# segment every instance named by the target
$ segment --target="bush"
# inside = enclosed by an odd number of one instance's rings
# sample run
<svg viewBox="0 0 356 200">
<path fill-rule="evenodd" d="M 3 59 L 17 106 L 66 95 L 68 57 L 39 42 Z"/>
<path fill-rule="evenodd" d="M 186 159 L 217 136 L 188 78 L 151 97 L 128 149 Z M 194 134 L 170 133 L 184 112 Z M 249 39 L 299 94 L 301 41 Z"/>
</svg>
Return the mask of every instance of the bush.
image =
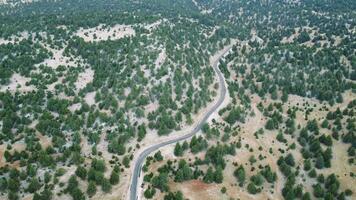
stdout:
<svg viewBox="0 0 356 200">
<path fill-rule="evenodd" d="M 112 187 L 109 180 L 105 178 L 104 178 L 101 185 L 102 187 L 102 191 L 106 193 L 110 192 Z"/>
<path fill-rule="evenodd" d="M 119 183 L 120 177 L 119 173 L 113 170 L 110 177 L 110 183 L 113 185 L 115 185 Z"/>
<path fill-rule="evenodd" d="M 85 180 L 87 175 L 87 171 L 84 167 L 80 166 L 78 168 L 77 166 L 76 172 L 75 172 L 77 176 L 81 178 L 83 180 Z"/>
<path fill-rule="evenodd" d="M 261 189 L 256 187 L 253 182 L 252 182 L 248 184 L 247 189 L 250 194 L 256 194 L 261 192 Z"/>
<path fill-rule="evenodd" d="M 144 195 L 146 199 L 150 199 L 155 195 L 156 191 L 154 188 L 150 188 L 150 187 L 146 189 L 144 193 Z"/>
<path fill-rule="evenodd" d="M 94 181 L 89 181 L 88 188 L 87 186 L 87 191 L 86 191 L 89 197 L 91 197 L 95 195 L 97 190 L 96 187 L 96 185 Z"/>
<path fill-rule="evenodd" d="M 164 196 L 164 200 L 183 200 L 184 198 L 183 199 L 183 194 L 179 191 L 174 193 L 170 192 L 168 194 Z"/>
<path fill-rule="evenodd" d="M 234 171 L 234 175 L 239 183 L 240 187 L 242 187 L 244 183 L 246 178 L 246 174 L 243 166 L 241 165 Z"/>
</svg>

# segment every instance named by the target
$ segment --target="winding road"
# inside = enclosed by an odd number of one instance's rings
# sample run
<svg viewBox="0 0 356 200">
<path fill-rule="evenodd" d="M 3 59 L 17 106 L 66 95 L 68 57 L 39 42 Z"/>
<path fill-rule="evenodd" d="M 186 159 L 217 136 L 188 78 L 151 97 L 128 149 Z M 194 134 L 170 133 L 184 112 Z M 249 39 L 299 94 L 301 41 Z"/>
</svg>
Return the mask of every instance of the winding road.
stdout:
<svg viewBox="0 0 356 200">
<path fill-rule="evenodd" d="M 131 178 L 130 193 L 130 200 L 138 200 L 137 189 L 139 180 L 142 167 L 146 157 L 153 152 L 164 146 L 188 139 L 194 135 L 199 132 L 199 131 L 206 122 L 210 116 L 214 113 L 223 102 L 224 101 L 227 89 L 225 83 L 224 77 L 218 67 L 219 61 L 231 48 L 230 47 L 224 50 L 223 50 L 221 55 L 213 62 L 213 68 L 218 77 L 220 93 L 218 101 L 213 105 L 211 109 L 207 111 L 205 115 L 192 131 L 180 137 L 168 140 L 158 144 L 148 147 L 144 150 L 141 153 L 138 157 L 135 163 L 134 170 Z"/>
</svg>

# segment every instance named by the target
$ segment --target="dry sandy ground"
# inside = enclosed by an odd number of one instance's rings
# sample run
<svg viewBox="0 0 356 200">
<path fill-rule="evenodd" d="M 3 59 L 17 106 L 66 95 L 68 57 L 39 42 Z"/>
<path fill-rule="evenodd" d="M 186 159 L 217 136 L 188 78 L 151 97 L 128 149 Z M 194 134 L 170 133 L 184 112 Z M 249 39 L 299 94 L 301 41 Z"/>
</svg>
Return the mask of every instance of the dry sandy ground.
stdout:
<svg viewBox="0 0 356 200">
<path fill-rule="evenodd" d="M 197 8 L 199 9 L 202 14 L 209 14 L 214 10 L 212 9 L 206 9 L 200 6 L 199 5 L 196 0 L 192 0 L 192 1 Z"/>
<path fill-rule="evenodd" d="M 25 84 L 31 80 L 32 79 L 19 75 L 21 74 L 15 73 L 14 73 L 10 79 L 10 83 L 7 85 L 1 85 L 0 88 L 0 92 L 4 92 L 7 90 L 9 90 L 9 92 L 14 93 L 17 91 L 22 92 L 29 92 L 34 90 L 36 89 L 32 86 L 28 86 Z"/>
<path fill-rule="evenodd" d="M 45 65 L 50 67 L 54 69 L 61 65 L 64 66 L 69 66 L 76 67 L 84 62 L 82 58 L 77 58 L 73 59 L 64 55 L 63 56 L 64 50 L 66 48 L 58 49 L 50 48 L 49 46 L 44 44 L 43 46 L 49 51 L 53 53 L 53 54 L 52 58 L 45 59 L 42 63 L 37 64 L 37 66 L 41 65 Z"/>
<path fill-rule="evenodd" d="M 282 43 L 291 43 L 298 37 L 300 33 L 299 32 L 299 28 L 295 28 L 294 32 L 291 36 L 287 37 L 284 37 L 281 42 Z"/>
<path fill-rule="evenodd" d="M 103 24 L 93 28 L 85 29 L 82 28 L 78 30 L 75 34 L 75 35 L 80 37 L 84 39 L 85 42 L 94 42 L 108 40 L 115 40 L 120 39 L 124 37 L 133 36 L 135 35 L 135 31 L 131 26 L 127 25 L 116 25 L 111 27 L 107 27 Z"/>
<path fill-rule="evenodd" d="M 251 39 L 250 40 L 254 42 L 255 41 L 259 43 L 259 44 L 263 44 L 264 43 L 263 39 L 260 38 L 257 33 L 255 29 L 252 29 L 250 35 L 251 35 Z"/>
<path fill-rule="evenodd" d="M 160 25 L 163 23 L 161 22 L 166 22 L 169 20 L 165 19 L 161 19 L 153 23 L 145 25 L 144 28 L 150 31 L 154 30 L 155 29 Z"/>
<path fill-rule="evenodd" d="M 5 167 L 3 166 L 7 165 L 18 168 L 19 166 L 19 161 L 14 162 L 11 164 L 7 163 L 5 158 L 4 155 L 5 150 L 7 150 L 7 144 L 3 144 L 1 145 L 0 146 L 0 167 Z M 13 153 L 15 151 L 21 152 L 21 151 L 25 150 L 26 146 L 23 142 L 18 142 L 14 144 L 12 144 L 12 149 L 8 151 L 11 153 Z"/>
<path fill-rule="evenodd" d="M 87 93 L 84 98 L 85 102 L 90 106 L 95 104 L 95 96 L 96 92 L 95 91 L 93 92 Z"/>
<path fill-rule="evenodd" d="M 79 74 L 76 83 L 75 81 L 75 86 L 77 90 L 78 91 L 86 87 L 87 84 L 93 81 L 94 77 L 94 71 L 92 69 L 88 68 L 86 69 L 85 70 L 85 71 Z"/>
<path fill-rule="evenodd" d="M 5 150 L 7 150 L 7 143 L 3 143 L 5 144 L 0 145 L 0 167 L 7 165 L 15 167 L 19 167 L 19 161 L 17 161 L 11 164 L 5 161 L 7 160 L 4 158 L 4 154 Z M 11 154 L 12 153 L 15 151 L 20 152 L 26 149 L 26 145 L 24 141 L 22 140 L 19 141 L 13 144 L 10 145 L 12 146 L 11 150 L 8 150 Z M 36 135 L 39 140 L 39 142 L 42 146 L 42 148 L 46 148 L 50 145 L 52 144 L 51 140 L 46 136 L 39 134 L 41 133 L 36 133 Z"/>
<path fill-rule="evenodd" d="M 166 56 L 166 51 L 167 50 L 163 49 L 162 50 L 159 54 L 155 62 L 156 69 L 157 68 L 158 68 L 163 64 L 166 59 L 167 55 Z"/>
<path fill-rule="evenodd" d="M 25 31 L 23 32 L 18 33 L 18 35 L 13 35 L 8 39 L 0 38 L 0 45 L 7 44 L 14 44 L 24 39 L 28 39 L 29 37 L 29 33 Z M 0 4 L 1 6 L 1 2 Z"/>
</svg>

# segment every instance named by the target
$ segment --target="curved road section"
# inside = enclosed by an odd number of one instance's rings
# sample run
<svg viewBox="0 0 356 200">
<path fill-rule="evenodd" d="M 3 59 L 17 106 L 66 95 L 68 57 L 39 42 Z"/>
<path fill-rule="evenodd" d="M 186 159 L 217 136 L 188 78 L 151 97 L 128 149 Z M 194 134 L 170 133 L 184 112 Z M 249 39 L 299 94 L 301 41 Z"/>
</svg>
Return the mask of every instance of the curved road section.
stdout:
<svg viewBox="0 0 356 200">
<path fill-rule="evenodd" d="M 218 100 L 215 104 L 206 114 L 202 119 L 191 132 L 187 133 L 187 134 L 177 138 L 169 140 L 163 142 L 149 147 L 142 152 L 137 159 L 136 163 L 135 164 L 133 173 L 131 181 L 130 192 L 130 200 L 136 200 L 138 199 L 137 192 L 138 182 L 143 164 L 147 156 L 158 149 L 167 145 L 169 145 L 180 141 L 185 140 L 193 136 L 197 133 L 199 132 L 199 131 L 206 122 L 213 112 L 215 112 L 217 109 L 222 103 L 224 101 L 227 89 L 224 82 L 224 78 L 222 73 L 221 72 L 218 67 L 219 61 L 231 48 L 227 48 L 229 49 L 224 50 L 220 56 L 214 61 L 213 66 L 212 66 L 215 72 L 218 76 L 220 95 Z"/>
</svg>

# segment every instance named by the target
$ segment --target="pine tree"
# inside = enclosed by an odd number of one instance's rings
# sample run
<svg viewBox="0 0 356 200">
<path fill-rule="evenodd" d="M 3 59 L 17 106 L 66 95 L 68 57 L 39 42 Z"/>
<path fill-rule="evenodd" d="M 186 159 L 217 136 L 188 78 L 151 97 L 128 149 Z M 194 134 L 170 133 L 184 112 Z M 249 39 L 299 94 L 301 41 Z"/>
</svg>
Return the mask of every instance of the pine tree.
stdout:
<svg viewBox="0 0 356 200">
<path fill-rule="evenodd" d="M 223 175 L 222 170 L 220 167 L 218 167 L 214 174 L 214 182 L 217 183 L 222 183 L 223 179 Z"/>
<path fill-rule="evenodd" d="M 110 192 L 112 187 L 109 180 L 105 178 L 104 178 L 101 185 L 102 187 L 102 191 L 106 193 Z"/>
<path fill-rule="evenodd" d="M 88 188 L 87 186 L 87 191 L 86 191 L 89 197 L 91 197 L 95 195 L 97 190 L 96 187 L 96 185 L 94 181 L 89 181 Z"/>
<path fill-rule="evenodd" d="M 27 192 L 33 193 L 40 189 L 41 188 L 41 184 L 39 182 L 37 178 L 32 178 L 27 189 L 29 191 Z"/>
<path fill-rule="evenodd" d="M 85 180 L 87 175 L 87 171 L 84 167 L 80 166 L 78 166 L 75 172 L 78 177 L 79 177 L 83 180 Z"/>
<path fill-rule="evenodd" d="M 176 144 L 174 150 L 174 155 L 178 157 L 178 156 L 182 156 L 183 154 L 183 150 L 179 142 L 177 143 Z"/>
<path fill-rule="evenodd" d="M 209 167 L 203 179 L 204 182 L 207 183 L 212 183 L 214 180 L 214 173 L 212 168 L 210 167 Z"/>
<path fill-rule="evenodd" d="M 240 187 L 242 187 L 245 181 L 246 176 L 244 168 L 241 164 L 234 172 L 234 175 L 237 179 L 239 183 Z"/>
<path fill-rule="evenodd" d="M 119 173 L 118 173 L 113 170 L 110 177 L 110 183 L 113 185 L 115 185 L 119 183 L 119 179 L 120 179 Z"/>
</svg>

